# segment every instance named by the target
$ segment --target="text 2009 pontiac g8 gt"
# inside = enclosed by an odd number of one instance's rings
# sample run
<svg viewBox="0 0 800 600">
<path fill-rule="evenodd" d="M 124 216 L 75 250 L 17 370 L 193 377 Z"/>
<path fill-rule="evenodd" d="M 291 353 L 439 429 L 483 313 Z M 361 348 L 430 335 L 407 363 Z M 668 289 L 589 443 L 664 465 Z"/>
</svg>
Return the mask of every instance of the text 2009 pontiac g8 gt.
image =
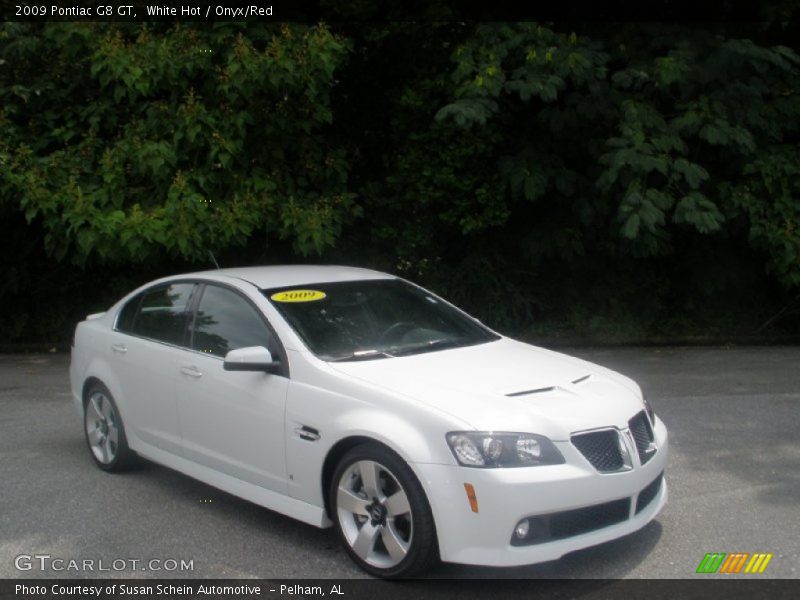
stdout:
<svg viewBox="0 0 800 600">
<path fill-rule="evenodd" d="M 341 267 L 288 266 L 229 269 L 176 276 L 152 282 L 132 292 L 105 313 L 93 315 L 77 326 L 70 370 L 72 391 L 94 461 L 105 471 L 121 470 L 138 454 L 245 499 L 319 527 L 334 525 L 347 552 L 366 572 L 385 577 L 408 576 L 422 571 L 436 560 L 485 565 L 509 566 L 541 562 L 636 531 L 655 517 L 666 501 L 667 432 L 632 380 L 602 367 L 502 337 L 434 294 L 404 280 L 376 271 Z"/>
</svg>

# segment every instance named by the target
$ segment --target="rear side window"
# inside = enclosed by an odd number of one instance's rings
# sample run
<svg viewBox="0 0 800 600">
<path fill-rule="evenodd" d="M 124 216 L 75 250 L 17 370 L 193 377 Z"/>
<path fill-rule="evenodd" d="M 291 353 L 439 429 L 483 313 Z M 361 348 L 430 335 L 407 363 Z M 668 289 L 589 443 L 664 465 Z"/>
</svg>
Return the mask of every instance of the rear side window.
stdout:
<svg viewBox="0 0 800 600">
<path fill-rule="evenodd" d="M 196 350 L 223 358 L 231 350 L 244 347 L 263 346 L 274 352 L 276 347 L 269 329 L 254 307 L 240 295 L 230 290 L 212 285 L 207 285 L 200 300 L 194 324 L 193 341 L 192 347 Z"/>
<path fill-rule="evenodd" d="M 116 327 L 117 330 L 127 333 L 133 333 L 133 326 L 142 298 L 142 294 L 137 294 L 125 304 L 119 313 L 117 318 Z"/>
<path fill-rule="evenodd" d="M 146 292 L 142 298 L 140 305 L 132 324 L 132 333 L 145 337 L 177 345 L 184 345 L 187 316 L 186 310 L 194 284 L 188 283 L 180 283 L 162 287 Z M 122 321 L 122 313 L 119 320 Z"/>
</svg>

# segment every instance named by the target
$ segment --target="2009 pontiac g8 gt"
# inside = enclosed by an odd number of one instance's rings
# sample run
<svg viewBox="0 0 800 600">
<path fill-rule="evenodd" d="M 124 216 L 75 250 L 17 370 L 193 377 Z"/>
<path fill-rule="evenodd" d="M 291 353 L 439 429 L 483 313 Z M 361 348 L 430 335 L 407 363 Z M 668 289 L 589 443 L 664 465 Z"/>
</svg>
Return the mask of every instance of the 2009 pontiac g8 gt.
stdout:
<svg viewBox="0 0 800 600">
<path fill-rule="evenodd" d="M 104 313 L 90 316 L 76 327 L 70 372 L 72 392 L 94 462 L 107 472 L 125 469 L 138 454 L 240 497 L 318 527 L 334 526 L 348 554 L 365 571 L 385 578 L 416 575 L 437 560 L 505 567 L 541 562 L 636 531 L 653 519 L 666 502 L 667 431 L 633 381 L 608 369 L 501 336 L 436 295 L 402 279 L 370 270 L 341 267 L 286 266 L 228 269 L 168 277 L 136 289 Z"/>
</svg>

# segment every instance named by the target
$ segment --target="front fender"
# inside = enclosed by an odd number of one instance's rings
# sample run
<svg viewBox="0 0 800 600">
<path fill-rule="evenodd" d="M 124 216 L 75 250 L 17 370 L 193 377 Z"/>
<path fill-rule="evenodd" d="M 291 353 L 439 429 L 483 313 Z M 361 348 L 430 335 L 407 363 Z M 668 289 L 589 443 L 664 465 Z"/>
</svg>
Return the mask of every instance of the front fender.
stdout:
<svg viewBox="0 0 800 600">
<path fill-rule="evenodd" d="M 323 488 L 323 467 L 329 454 L 344 440 L 367 439 L 383 444 L 399 455 L 422 480 L 414 464 L 421 463 L 453 464 L 452 456 L 447 449 L 444 433 L 449 427 L 433 414 L 423 414 L 413 410 L 388 409 L 384 403 L 399 401 L 391 398 L 371 396 L 369 403 L 353 396 L 336 393 L 324 388 L 292 382 L 287 399 L 286 422 L 286 453 L 290 496 L 319 507 L 323 507 L 326 492 Z M 319 439 L 312 441 L 301 435 L 303 426 L 319 432 Z M 440 445 L 434 442 L 440 438 Z"/>
</svg>

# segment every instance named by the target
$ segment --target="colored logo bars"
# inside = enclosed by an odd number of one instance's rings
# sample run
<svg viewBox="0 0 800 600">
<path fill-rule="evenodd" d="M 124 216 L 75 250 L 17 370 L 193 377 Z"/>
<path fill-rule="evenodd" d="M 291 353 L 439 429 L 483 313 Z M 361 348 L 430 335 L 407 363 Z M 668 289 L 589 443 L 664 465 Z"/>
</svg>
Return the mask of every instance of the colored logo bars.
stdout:
<svg viewBox="0 0 800 600">
<path fill-rule="evenodd" d="M 727 554 L 718 552 L 716 553 L 707 553 L 697 568 L 696 573 L 705 574 L 722 573 L 720 574 L 737 574 L 742 573 L 749 574 L 764 573 L 773 556 L 773 553 L 755 553 L 751 554 L 746 552 L 732 553 Z"/>
</svg>

